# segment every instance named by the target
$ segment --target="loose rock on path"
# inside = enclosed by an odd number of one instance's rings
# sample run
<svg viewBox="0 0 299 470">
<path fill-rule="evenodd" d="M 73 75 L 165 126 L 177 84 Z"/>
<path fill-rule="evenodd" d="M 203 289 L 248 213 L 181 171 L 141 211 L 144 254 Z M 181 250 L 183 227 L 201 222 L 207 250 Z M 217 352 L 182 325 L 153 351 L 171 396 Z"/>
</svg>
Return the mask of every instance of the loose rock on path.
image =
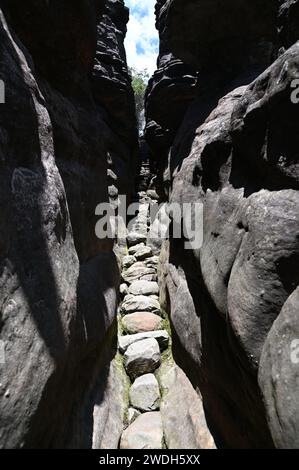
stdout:
<svg viewBox="0 0 299 470">
<path fill-rule="evenodd" d="M 149 197 L 144 193 L 138 193 L 142 201 L 139 214 L 127 236 L 128 254 L 122 258 L 122 281 L 120 292 L 122 301 L 119 310 L 119 324 L 121 333 L 118 338 L 119 350 L 122 355 L 125 369 L 132 383 L 128 393 L 129 399 L 127 415 L 124 424 L 126 428 L 121 436 L 120 449 L 144 449 L 181 448 L 201 448 L 201 443 L 213 446 L 213 440 L 205 424 L 202 404 L 200 399 L 187 378 L 174 362 L 168 363 L 170 352 L 170 337 L 165 328 L 167 324 L 159 302 L 159 288 L 157 277 L 159 258 L 146 243 L 149 228 L 148 219 Z M 193 415 L 199 411 L 199 418 Z M 163 363 L 164 351 L 167 355 Z M 181 417 L 181 409 L 185 415 Z"/>
</svg>

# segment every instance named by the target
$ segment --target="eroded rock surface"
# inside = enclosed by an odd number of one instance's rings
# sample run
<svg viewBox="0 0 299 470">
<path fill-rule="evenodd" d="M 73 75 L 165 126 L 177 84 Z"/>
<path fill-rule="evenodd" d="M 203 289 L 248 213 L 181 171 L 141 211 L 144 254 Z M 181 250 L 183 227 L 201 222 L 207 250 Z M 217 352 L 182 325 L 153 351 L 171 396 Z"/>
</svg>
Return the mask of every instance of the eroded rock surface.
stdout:
<svg viewBox="0 0 299 470">
<path fill-rule="evenodd" d="M 120 444 L 120 449 L 163 449 L 163 430 L 161 416 L 159 412 L 149 412 L 141 415 L 125 430 L 122 436 Z"/>
<path fill-rule="evenodd" d="M 30 0 L 23 2 L 1 0 L 0 5 L 0 76 L 5 83 L 6 101 L 0 108 L 0 318 L 1 340 L 5 344 L 6 361 L 0 368 L 0 399 L 1 421 L 0 446 L 6 448 L 31 447 L 63 447 L 88 448 L 101 446 L 103 420 L 115 422 L 110 428 L 111 445 L 117 446 L 121 431 L 118 425 L 123 419 L 121 407 L 113 407 L 112 401 L 120 399 L 121 387 L 116 394 L 112 386 L 110 364 L 116 352 L 116 311 L 118 300 L 119 272 L 111 240 L 99 240 L 95 234 L 95 208 L 99 203 L 108 201 L 107 161 L 112 158 L 116 172 L 110 172 L 111 179 L 120 173 L 119 184 L 128 187 L 128 174 L 132 178 L 137 144 L 132 92 L 128 77 L 123 47 L 127 16 L 123 1 L 79 0 L 72 2 Z M 128 107 L 119 106 L 119 97 L 114 94 L 121 84 L 121 96 Z M 102 407 L 97 420 L 92 417 L 98 406 Z M 111 390 L 110 398 L 102 395 Z M 121 108 L 124 115 L 116 117 Z M 124 126 L 118 123 L 125 117 Z"/>
<path fill-rule="evenodd" d="M 298 162 L 298 106 L 292 97 L 294 81 L 298 76 L 299 45 L 298 41 L 298 1 L 230 1 L 159 0 L 156 9 L 161 44 L 160 67 L 149 86 L 147 101 L 147 139 L 154 162 L 158 162 L 161 183 L 169 202 L 181 204 L 193 202 L 203 204 L 203 245 L 190 250 L 185 248 L 184 240 L 172 239 L 162 245 L 159 272 L 160 300 L 170 316 L 174 334 L 173 349 L 176 360 L 202 395 L 207 421 L 218 446 L 232 448 L 297 447 L 298 395 L 295 391 L 299 370 L 290 360 L 291 343 L 297 338 L 298 320 L 292 313 L 299 307 L 296 292 L 298 284 L 299 223 Z M 164 112 L 173 103 L 167 89 L 172 86 L 172 97 L 182 89 L 178 77 L 166 82 L 161 71 L 170 67 L 174 56 L 195 70 L 196 82 L 193 98 L 183 110 L 179 108 L 175 117 Z M 181 83 L 185 82 L 186 68 L 180 71 Z M 163 118 L 163 126 L 158 127 L 152 122 Z M 159 92 L 159 101 L 155 97 L 155 87 Z M 175 130 L 169 139 L 168 129 Z"/>
</svg>

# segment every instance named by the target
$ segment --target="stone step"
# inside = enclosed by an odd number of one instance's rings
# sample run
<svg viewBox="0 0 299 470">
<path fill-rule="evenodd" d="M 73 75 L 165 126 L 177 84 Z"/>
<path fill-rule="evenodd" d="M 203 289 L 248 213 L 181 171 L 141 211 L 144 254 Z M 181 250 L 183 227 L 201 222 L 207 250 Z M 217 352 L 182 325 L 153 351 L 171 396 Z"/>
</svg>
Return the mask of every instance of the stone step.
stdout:
<svg viewBox="0 0 299 470">
<path fill-rule="evenodd" d="M 154 374 L 146 374 L 137 378 L 134 382 L 130 389 L 129 393 L 129 397 L 131 405 L 135 408 L 142 412 L 155 411 L 159 409 L 161 396 L 158 382 Z"/>
<path fill-rule="evenodd" d="M 124 315 L 137 312 L 149 312 L 154 313 L 158 315 L 161 314 L 161 310 L 159 302 L 156 300 L 147 296 L 141 295 L 137 295 L 135 296 L 130 294 L 125 297 L 123 302 L 121 306 L 121 313 Z"/>
<path fill-rule="evenodd" d="M 128 290 L 129 294 L 135 295 L 158 295 L 159 293 L 159 287 L 157 282 L 149 281 L 138 280 L 133 282 L 130 286 Z"/>
<path fill-rule="evenodd" d="M 120 443 L 120 449 L 163 449 L 163 428 L 161 416 L 160 412 L 148 412 L 141 415 L 123 432 Z"/>
<path fill-rule="evenodd" d="M 136 262 L 138 263 L 133 264 L 130 268 L 125 271 L 122 272 L 122 279 L 124 283 L 130 284 L 137 280 L 148 277 L 148 281 L 149 280 L 155 281 L 157 278 L 157 272 L 155 268 L 150 267 L 146 267 L 144 263 L 140 262 Z"/>
<path fill-rule="evenodd" d="M 146 233 L 134 232 L 130 232 L 127 237 L 127 242 L 129 246 L 133 246 L 146 241 L 147 237 Z"/>
<path fill-rule="evenodd" d="M 161 351 L 167 349 L 169 342 L 169 335 L 166 330 L 161 330 L 157 331 L 152 331 L 144 333 L 132 334 L 118 337 L 119 350 L 123 355 L 129 346 L 134 343 L 145 339 L 152 338 L 156 339 L 159 345 Z"/>
<path fill-rule="evenodd" d="M 135 255 L 135 254 L 139 249 L 144 248 L 146 247 L 145 243 L 140 243 L 140 244 L 132 246 L 128 249 L 128 254 L 131 255 Z"/>
<path fill-rule="evenodd" d="M 124 361 L 125 369 L 132 380 L 144 374 L 154 372 L 161 364 L 161 355 L 159 345 L 156 339 L 152 338 L 148 338 L 134 343 L 129 346 L 126 351 L 124 355 Z"/>
<path fill-rule="evenodd" d="M 131 335 L 140 333 L 149 332 L 157 330 L 161 330 L 163 327 L 163 321 L 161 317 L 157 315 L 153 314 L 149 312 L 136 312 L 136 313 L 125 315 L 122 319 L 122 325 L 125 332 Z"/>
<path fill-rule="evenodd" d="M 142 248 L 139 248 L 135 253 L 135 255 L 134 255 L 137 260 L 138 261 L 142 261 L 148 258 L 152 257 L 152 250 L 150 247 L 146 246 Z"/>
</svg>

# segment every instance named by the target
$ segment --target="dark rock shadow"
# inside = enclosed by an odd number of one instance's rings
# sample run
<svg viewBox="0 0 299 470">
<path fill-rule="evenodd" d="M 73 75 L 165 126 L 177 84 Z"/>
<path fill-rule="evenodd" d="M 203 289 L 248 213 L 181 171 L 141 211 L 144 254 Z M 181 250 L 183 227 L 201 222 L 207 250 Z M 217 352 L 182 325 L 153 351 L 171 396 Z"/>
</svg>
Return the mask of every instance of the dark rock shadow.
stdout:
<svg viewBox="0 0 299 470">
<path fill-rule="evenodd" d="M 8 232 L 5 245 L 7 250 L 2 259 L 2 274 L 8 261 L 13 272 L 17 277 L 28 304 L 28 308 L 51 356 L 56 362 L 66 349 L 64 333 L 61 321 L 59 307 L 61 303 L 57 276 L 53 267 L 53 259 L 50 252 L 50 242 L 64 243 L 66 227 L 69 224 L 66 201 L 63 195 L 63 187 L 59 188 L 61 192 L 57 201 L 51 201 L 53 205 L 59 203 L 59 208 L 53 219 L 45 220 L 45 195 L 50 193 L 49 178 L 46 168 L 50 158 L 54 159 L 50 123 L 42 106 L 42 99 L 34 82 L 29 76 L 25 77 L 24 68 L 28 66 L 24 61 L 23 54 L 16 38 L 9 42 L 8 34 L 1 28 L 2 57 L 9 53 L 13 71 L 3 68 L 2 73 L 6 84 L 7 94 L 7 102 L 1 114 L 1 122 L 9 139 L 8 146 L 4 145 L 5 159 L 1 164 L 2 183 L 1 198 L 8 206 L 4 212 L 6 220 L 3 224 Z M 53 234 L 47 232 L 47 224 L 51 224 L 54 230 Z M 28 80 L 32 80 L 29 86 Z"/>
<path fill-rule="evenodd" d="M 40 448 L 91 447 L 93 423 L 92 409 L 94 402 L 101 403 L 107 379 L 109 363 L 116 349 L 116 327 L 113 291 L 118 284 L 118 269 L 113 253 L 108 253 L 92 259 L 80 267 L 73 241 L 72 229 L 63 184 L 56 166 L 51 121 L 35 79 L 27 67 L 34 69 L 32 61 L 12 31 L 7 33 L 0 25 L 0 74 L 6 83 L 7 104 L 1 108 L 0 121 L 0 183 L 0 269 L 2 298 L 0 302 L 1 312 L 1 333 L 9 331 L 14 342 L 19 369 L 27 367 L 34 369 L 39 390 L 30 389 L 27 397 L 16 397 L 22 408 L 26 404 L 28 413 L 24 422 L 20 422 L 18 409 L 11 413 L 12 441 L 26 448 Z M 34 344 L 42 339 L 47 352 L 41 351 L 41 357 L 26 358 L 27 342 Z M 6 305 L 14 298 L 18 302 L 18 318 L 4 314 Z M 28 320 L 31 316 L 37 331 Z M 96 387 L 100 380 L 102 390 Z M 19 333 L 13 332 L 16 324 Z M 81 424 L 83 413 L 85 425 Z"/>
<path fill-rule="evenodd" d="M 199 389 L 202 396 L 207 424 L 218 448 L 230 448 L 229 443 L 234 442 L 234 448 L 272 448 L 273 444 L 265 417 L 265 411 L 256 376 L 248 372 L 250 369 L 244 352 L 237 343 L 228 324 L 218 311 L 205 286 L 199 263 L 192 250 L 184 250 L 184 240 L 171 240 L 169 262 L 178 269 L 182 269 L 185 275 L 189 291 L 193 301 L 196 313 L 200 320 L 200 343 L 190 345 L 196 353 L 192 358 L 180 339 L 179 334 L 172 326 L 173 344 L 173 353 L 175 361 L 186 373 L 195 389 Z M 194 341 L 193 334 L 190 340 Z"/>
</svg>

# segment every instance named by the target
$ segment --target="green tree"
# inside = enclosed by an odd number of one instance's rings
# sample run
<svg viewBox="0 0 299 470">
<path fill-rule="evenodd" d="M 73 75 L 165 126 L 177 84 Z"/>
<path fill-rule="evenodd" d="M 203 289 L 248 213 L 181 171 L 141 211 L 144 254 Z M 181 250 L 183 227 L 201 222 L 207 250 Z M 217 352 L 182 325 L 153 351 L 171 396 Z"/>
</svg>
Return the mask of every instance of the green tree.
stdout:
<svg viewBox="0 0 299 470">
<path fill-rule="evenodd" d="M 130 72 L 132 79 L 132 86 L 134 91 L 135 97 L 136 109 L 136 113 L 138 125 L 138 129 L 140 134 L 142 133 L 145 123 L 144 104 L 145 93 L 149 79 L 149 75 L 146 69 L 141 71 L 131 68 Z"/>
</svg>

